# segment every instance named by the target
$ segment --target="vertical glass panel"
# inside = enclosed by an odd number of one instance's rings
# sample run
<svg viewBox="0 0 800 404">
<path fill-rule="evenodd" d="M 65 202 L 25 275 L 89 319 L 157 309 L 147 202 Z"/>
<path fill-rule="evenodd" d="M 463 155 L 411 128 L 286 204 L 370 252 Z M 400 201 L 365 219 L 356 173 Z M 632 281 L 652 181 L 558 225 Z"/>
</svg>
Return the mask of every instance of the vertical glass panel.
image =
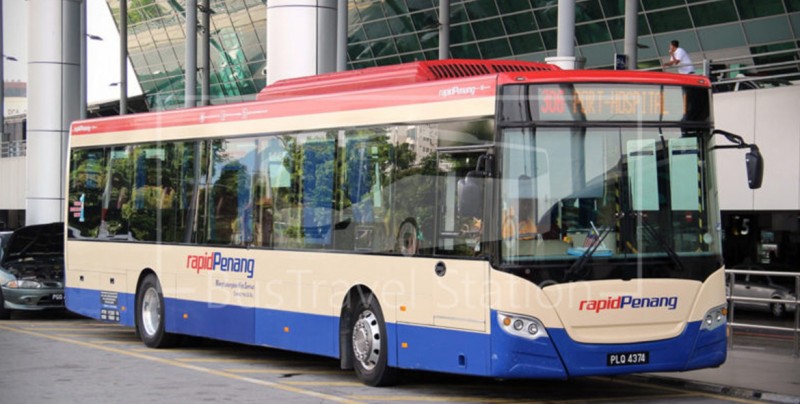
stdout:
<svg viewBox="0 0 800 404">
<path fill-rule="evenodd" d="M 389 234 L 395 237 L 395 251 L 405 255 L 431 255 L 433 246 L 436 208 L 435 183 L 436 177 L 436 149 L 438 145 L 438 135 L 430 125 L 400 125 L 392 128 L 392 132 L 396 135 L 395 163 L 396 169 L 395 180 L 392 187 L 391 209 L 393 213 L 392 224 L 389 229 Z"/>
<path fill-rule="evenodd" d="M 409 33 L 414 31 L 413 23 L 409 16 L 406 15 L 395 18 L 387 19 L 392 35 L 399 35 Z"/>
<path fill-rule="evenodd" d="M 252 139 L 239 139 L 235 140 L 217 140 L 212 143 L 213 159 L 211 168 L 210 195 L 208 209 L 208 243 L 222 245 L 249 245 L 254 241 L 253 232 L 254 227 L 253 216 L 253 188 L 255 174 L 257 170 L 256 161 L 256 141 Z"/>
<path fill-rule="evenodd" d="M 736 21 L 737 17 L 735 9 L 731 0 L 721 0 L 703 4 L 690 7 L 691 14 L 695 24 L 695 26 L 699 27 L 727 22 Z"/>
<path fill-rule="evenodd" d="M 536 30 L 536 25 L 534 17 L 532 13 L 521 13 L 510 16 L 503 17 L 503 21 L 506 31 L 510 35 L 521 33 L 527 33 Z"/>
<path fill-rule="evenodd" d="M 429 9 L 434 7 L 432 0 L 405 0 L 409 11 L 412 12 L 422 10 Z"/>
<path fill-rule="evenodd" d="M 470 24 L 464 24 L 457 26 L 452 26 L 450 32 L 451 44 L 457 44 L 467 42 L 471 42 L 475 40 L 472 29 Z"/>
<path fill-rule="evenodd" d="M 557 23 L 557 7 L 551 7 L 544 9 L 536 10 L 535 13 L 536 18 L 539 27 L 543 29 L 556 27 Z"/>
<path fill-rule="evenodd" d="M 286 217 L 282 217 L 280 209 L 291 204 L 288 197 L 291 193 L 292 179 L 292 163 L 286 140 L 279 137 L 266 137 L 257 139 L 255 161 L 256 159 L 256 172 L 254 178 L 254 196 L 253 219 L 254 223 L 253 238 L 253 244 L 257 246 L 274 246 L 277 240 L 284 240 L 286 235 L 286 221 L 276 222 L 276 215 L 285 221 Z"/>
<path fill-rule="evenodd" d="M 736 23 L 735 24 L 699 29 L 698 33 L 703 49 L 707 51 L 711 50 L 740 47 L 746 44 L 743 32 L 740 24 Z"/>
<path fill-rule="evenodd" d="M 500 39 L 478 43 L 483 58 L 488 59 L 492 59 L 506 57 L 511 55 L 511 51 L 510 46 L 506 38 L 502 38 Z"/>
<path fill-rule="evenodd" d="M 609 32 L 604 23 L 600 21 L 601 22 L 577 25 L 575 29 L 575 35 L 577 40 L 580 45 L 592 44 L 593 43 L 609 41 L 611 38 Z"/>
<path fill-rule="evenodd" d="M 557 49 L 557 30 L 550 30 L 548 31 L 541 31 L 541 35 L 544 43 L 545 49 Z"/>
<path fill-rule="evenodd" d="M 793 36 L 786 16 L 779 16 L 771 18 L 744 22 L 744 27 L 749 43 L 754 44 L 774 42 L 792 40 Z"/>
<path fill-rule="evenodd" d="M 736 0 L 736 6 L 742 19 L 748 19 L 784 13 L 784 7 L 781 0 Z"/>
<path fill-rule="evenodd" d="M 407 14 L 409 11 L 406 5 L 406 1 L 402 0 L 387 0 L 383 2 L 385 12 L 387 16 L 396 15 L 400 15 Z"/>
<path fill-rule="evenodd" d="M 589 0 L 585 1 L 581 1 L 576 3 L 575 8 L 575 13 L 576 23 L 585 22 L 602 19 L 603 17 L 602 11 L 599 4 L 597 0 Z"/>
<path fill-rule="evenodd" d="M 537 52 L 545 49 L 541 38 L 538 33 L 512 37 L 509 38 L 514 54 L 516 55 Z"/>
<path fill-rule="evenodd" d="M 477 45 L 474 43 L 471 43 L 458 46 L 451 46 L 451 53 L 454 58 L 480 58 L 480 52 Z"/>
<path fill-rule="evenodd" d="M 459 24 L 468 22 L 468 18 L 466 9 L 463 4 L 452 4 L 451 7 L 451 25 Z"/>
<path fill-rule="evenodd" d="M 299 247 L 304 248 L 326 249 L 331 247 L 332 240 L 334 161 L 336 138 L 336 133 L 317 132 L 303 134 L 298 137 L 298 146 L 302 179 L 300 198 L 302 209 L 302 222 L 301 233 L 303 244 Z"/>
<path fill-rule="evenodd" d="M 105 189 L 107 172 L 106 165 L 107 156 L 105 151 L 101 148 L 92 149 L 73 150 L 70 162 L 69 184 L 69 215 L 68 222 L 73 234 L 79 238 L 94 238 L 98 237 L 102 215 L 103 195 Z"/>
<path fill-rule="evenodd" d="M 389 28 L 385 20 L 380 20 L 363 24 L 363 28 L 368 38 L 373 39 L 381 38 L 386 37 L 391 35 Z"/>
<path fill-rule="evenodd" d="M 628 140 L 626 145 L 629 176 L 629 188 L 630 186 L 632 208 L 637 211 L 657 211 L 659 207 L 656 155 L 656 148 L 655 141 L 650 139 Z"/>
<path fill-rule="evenodd" d="M 271 137 L 262 142 L 261 171 L 265 176 L 264 181 L 269 181 L 269 195 L 264 202 L 265 207 L 268 211 L 271 205 L 271 219 L 273 223 L 271 241 L 275 247 L 287 249 L 298 248 L 302 245 L 301 226 L 301 203 L 299 196 L 301 179 L 298 170 L 299 151 L 296 140 L 293 136 Z M 262 238 L 263 242 L 269 243 L 270 235 L 264 234 Z M 268 212 L 264 212 L 266 221 Z"/>
<path fill-rule="evenodd" d="M 612 17 L 621 16 L 625 14 L 625 0 L 614 0 L 612 1 L 605 1 L 601 2 L 604 14 L 607 18 Z"/>
<path fill-rule="evenodd" d="M 478 176 L 474 176 L 468 179 L 468 172 L 476 170 L 479 159 L 484 155 L 485 151 L 464 151 L 466 152 L 439 153 L 437 162 L 438 174 L 438 182 L 437 205 L 439 215 L 436 253 L 440 255 L 463 256 L 473 256 L 480 253 L 480 241 L 482 232 L 483 215 L 479 208 L 467 215 L 463 206 L 459 206 L 459 192 L 469 185 L 475 188 L 475 199 L 479 201 L 483 199 L 485 188 L 484 180 Z"/>
<path fill-rule="evenodd" d="M 786 8 L 788 12 L 796 12 L 800 11 L 800 0 L 784 0 Z"/>
<path fill-rule="evenodd" d="M 699 203 L 698 199 L 699 191 L 702 184 L 698 183 L 698 179 L 700 175 L 699 156 L 699 148 L 697 138 L 688 137 L 686 138 L 669 139 L 668 143 L 669 161 L 670 173 L 669 171 L 670 187 L 671 207 L 673 211 L 693 211 L 698 210 Z"/>
<path fill-rule="evenodd" d="M 606 22 L 609 28 L 612 39 L 617 40 L 624 39 L 625 24 L 624 19 L 620 18 L 616 19 L 607 20 Z M 638 27 L 640 36 L 642 33 L 642 27 Z"/>
<path fill-rule="evenodd" d="M 471 20 L 475 20 L 480 19 L 497 16 L 498 15 L 498 11 L 494 0 L 476 0 L 465 4 L 467 12 Z"/>
<path fill-rule="evenodd" d="M 398 51 L 402 53 L 409 52 L 415 52 L 421 50 L 421 47 L 417 35 L 412 34 L 400 37 L 395 37 L 395 41 Z"/>
<path fill-rule="evenodd" d="M 478 40 L 482 40 L 487 39 L 496 38 L 504 35 L 504 32 L 502 20 L 499 18 L 488 20 L 482 21 L 479 23 L 473 23 L 472 26 L 475 32 L 475 34 Z"/>
<path fill-rule="evenodd" d="M 531 9 L 530 2 L 527 0 L 497 0 L 497 5 L 501 13 L 504 14 Z"/>
<path fill-rule="evenodd" d="M 678 8 L 669 10 L 651 13 L 646 14 L 648 19 L 653 33 L 658 33 L 662 32 L 679 30 L 691 28 L 691 21 L 687 8 Z"/>
<path fill-rule="evenodd" d="M 662 8 L 670 7 L 674 6 L 683 5 L 685 0 L 648 0 L 642 2 L 645 10 L 654 10 Z"/>
<path fill-rule="evenodd" d="M 334 236 L 336 250 L 382 252 L 391 251 L 394 247 L 394 239 L 389 230 L 391 217 L 390 202 L 392 197 L 390 185 L 392 181 L 393 169 L 393 158 L 392 133 L 383 128 L 351 130 L 345 134 L 344 147 L 340 152 L 340 158 L 336 204 L 337 215 Z"/>
<path fill-rule="evenodd" d="M 417 31 L 421 31 L 432 30 L 435 32 L 438 28 L 438 18 L 435 12 L 431 10 L 428 11 L 411 14 L 411 18 L 413 22 L 414 26 Z"/>
</svg>

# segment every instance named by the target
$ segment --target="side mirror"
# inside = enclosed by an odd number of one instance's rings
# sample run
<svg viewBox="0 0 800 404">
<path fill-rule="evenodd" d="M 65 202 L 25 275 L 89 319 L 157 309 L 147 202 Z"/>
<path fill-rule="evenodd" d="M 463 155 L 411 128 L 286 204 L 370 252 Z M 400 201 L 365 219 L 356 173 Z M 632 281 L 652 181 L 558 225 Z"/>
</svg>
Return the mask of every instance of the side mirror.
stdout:
<svg viewBox="0 0 800 404">
<path fill-rule="evenodd" d="M 483 204 L 486 173 L 481 171 L 469 171 L 464 179 L 459 180 L 457 185 L 458 201 L 458 215 L 463 216 L 482 217 L 483 213 Z"/>
<path fill-rule="evenodd" d="M 716 145 L 711 147 L 710 150 L 732 148 L 741 149 L 750 147 L 750 151 L 746 155 L 746 166 L 749 189 L 757 189 L 761 187 L 763 178 L 763 173 L 764 161 L 756 144 L 747 144 L 741 136 L 715 128 L 711 135 L 721 134 L 734 145 Z"/>
<path fill-rule="evenodd" d="M 748 183 L 750 189 L 756 189 L 760 188 L 762 184 L 764 164 L 763 159 L 757 147 L 751 145 L 751 151 L 746 154 L 746 164 Z"/>
</svg>

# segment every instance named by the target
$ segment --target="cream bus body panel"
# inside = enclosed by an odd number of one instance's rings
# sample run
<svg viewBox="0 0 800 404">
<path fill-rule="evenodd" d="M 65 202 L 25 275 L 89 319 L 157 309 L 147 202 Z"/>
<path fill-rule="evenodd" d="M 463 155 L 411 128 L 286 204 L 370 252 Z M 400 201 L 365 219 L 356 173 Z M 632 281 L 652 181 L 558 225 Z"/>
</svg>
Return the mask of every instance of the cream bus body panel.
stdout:
<svg viewBox="0 0 800 404">
<path fill-rule="evenodd" d="M 239 306 L 335 317 L 339 316 L 347 293 L 357 284 L 369 288 L 380 303 L 387 321 L 487 332 L 488 305 L 485 305 L 489 265 L 484 261 L 458 260 L 364 255 L 354 260 L 352 255 L 324 252 L 286 251 L 208 247 L 169 246 L 131 243 L 122 248 L 116 243 L 70 241 L 68 247 L 70 260 L 67 287 L 134 294 L 140 274 L 147 269 L 153 270 L 160 280 L 164 297 L 207 304 L 211 307 Z M 207 256 L 212 250 L 226 256 L 255 260 L 252 278 L 245 272 L 193 269 L 186 264 L 190 256 Z M 445 277 L 437 277 L 433 271 L 438 262 L 445 262 L 449 271 Z M 111 267 L 106 263 L 116 263 Z"/>
</svg>

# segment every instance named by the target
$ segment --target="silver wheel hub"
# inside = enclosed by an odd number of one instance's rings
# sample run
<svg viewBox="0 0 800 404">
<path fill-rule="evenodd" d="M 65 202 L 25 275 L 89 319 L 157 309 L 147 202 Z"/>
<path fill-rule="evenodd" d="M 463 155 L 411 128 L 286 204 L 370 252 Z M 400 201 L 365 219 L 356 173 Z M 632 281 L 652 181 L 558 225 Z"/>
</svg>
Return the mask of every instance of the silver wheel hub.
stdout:
<svg viewBox="0 0 800 404">
<path fill-rule="evenodd" d="M 380 354 L 381 345 L 380 340 L 381 338 L 379 324 L 377 319 L 372 311 L 366 310 L 360 314 L 358 319 L 354 325 L 352 337 L 353 341 L 353 352 L 356 359 L 366 370 L 372 370 L 377 364 Z"/>
<path fill-rule="evenodd" d="M 142 323 L 145 332 L 148 336 L 152 336 L 156 334 L 161 322 L 160 309 L 160 301 L 157 290 L 154 288 L 149 288 L 145 293 L 142 302 L 141 314 L 142 318 Z"/>
</svg>

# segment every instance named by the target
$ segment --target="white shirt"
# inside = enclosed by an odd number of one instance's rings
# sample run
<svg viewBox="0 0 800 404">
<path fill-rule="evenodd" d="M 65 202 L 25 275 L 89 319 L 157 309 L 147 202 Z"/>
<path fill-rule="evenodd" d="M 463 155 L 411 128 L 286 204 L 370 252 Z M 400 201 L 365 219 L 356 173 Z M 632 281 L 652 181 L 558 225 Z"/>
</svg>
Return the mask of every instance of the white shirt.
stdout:
<svg viewBox="0 0 800 404">
<path fill-rule="evenodd" d="M 686 51 L 682 48 L 678 47 L 672 55 L 672 60 L 678 60 L 678 72 L 684 74 L 690 74 L 694 73 L 694 68 L 691 60 Z"/>
</svg>

